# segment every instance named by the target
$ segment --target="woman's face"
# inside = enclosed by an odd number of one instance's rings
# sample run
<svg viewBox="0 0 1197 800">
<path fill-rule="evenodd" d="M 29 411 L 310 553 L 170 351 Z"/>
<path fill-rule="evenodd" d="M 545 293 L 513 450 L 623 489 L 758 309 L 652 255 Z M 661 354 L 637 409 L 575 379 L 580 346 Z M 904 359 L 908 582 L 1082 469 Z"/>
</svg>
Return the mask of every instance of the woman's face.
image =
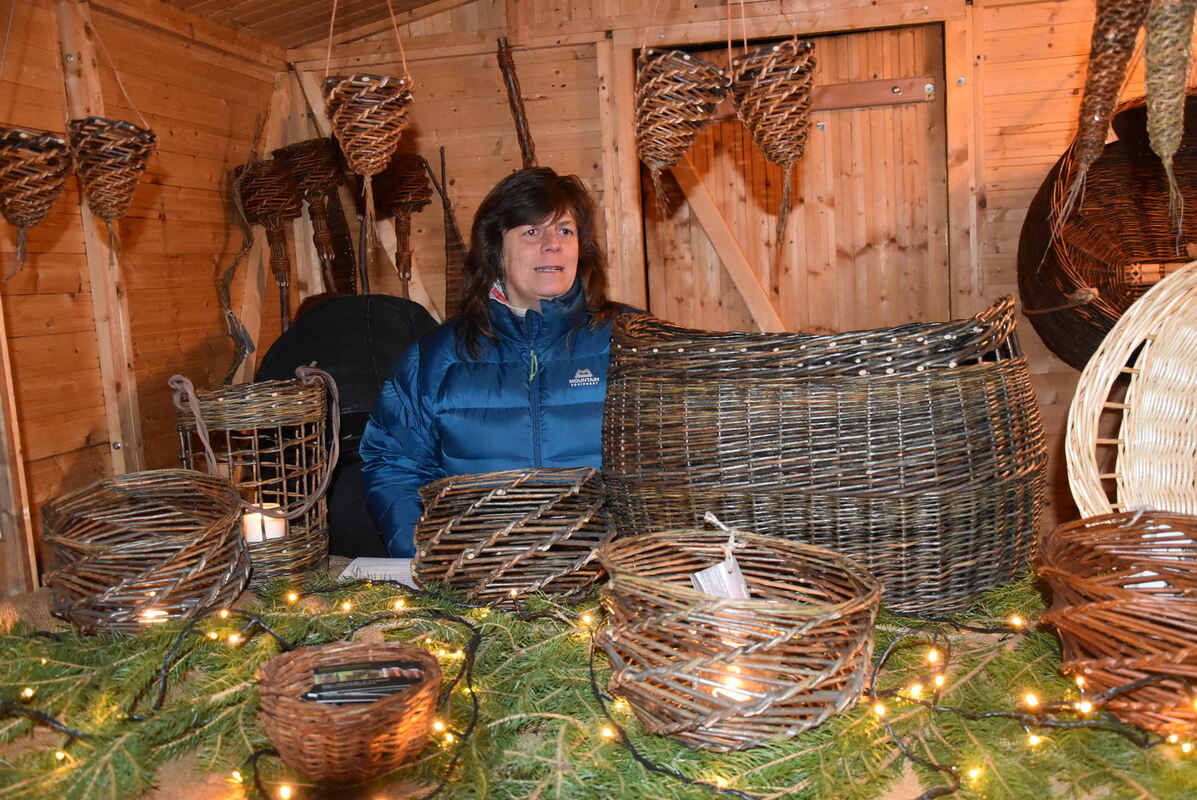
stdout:
<svg viewBox="0 0 1197 800">
<path fill-rule="evenodd" d="M 508 301 L 514 306 L 539 310 L 539 301 L 559 297 L 571 288 L 576 277 L 579 249 L 576 222 L 568 211 L 554 219 L 535 225 L 524 225 L 509 229 L 503 234 L 502 264 Z"/>
</svg>

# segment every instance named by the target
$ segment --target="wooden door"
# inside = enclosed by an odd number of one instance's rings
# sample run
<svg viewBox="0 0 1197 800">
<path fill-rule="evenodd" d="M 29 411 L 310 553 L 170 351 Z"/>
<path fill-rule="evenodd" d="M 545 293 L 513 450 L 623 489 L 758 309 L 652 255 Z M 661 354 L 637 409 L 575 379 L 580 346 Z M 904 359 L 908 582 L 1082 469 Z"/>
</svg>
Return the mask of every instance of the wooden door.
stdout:
<svg viewBox="0 0 1197 800">
<path fill-rule="evenodd" d="M 761 307 L 775 312 L 773 327 L 812 332 L 839 331 L 949 318 L 949 291 L 942 29 L 939 24 L 811 37 L 815 45 L 815 103 L 805 154 L 793 169 L 794 204 L 780 249 L 774 245 L 776 215 L 781 195 L 782 171 L 766 162 L 726 101 L 717 122 L 703 130 L 688 155 L 694 178 L 719 215 L 695 198 L 695 188 L 666 175 L 670 214 L 663 220 L 655 206 L 649 181 L 643 180 L 649 300 L 651 312 L 680 324 L 709 329 L 754 330 L 763 326 Z M 727 64 L 726 45 L 695 53 L 714 63 Z M 758 295 L 746 303 L 744 286 L 755 276 Z"/>
</svg>

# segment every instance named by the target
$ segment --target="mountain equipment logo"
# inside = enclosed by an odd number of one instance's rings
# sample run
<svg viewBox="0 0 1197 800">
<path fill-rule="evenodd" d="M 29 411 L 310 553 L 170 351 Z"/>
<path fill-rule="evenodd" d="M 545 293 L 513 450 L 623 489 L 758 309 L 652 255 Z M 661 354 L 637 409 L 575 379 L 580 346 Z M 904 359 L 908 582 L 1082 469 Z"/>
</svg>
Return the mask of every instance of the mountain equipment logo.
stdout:
<svg viewBox="0 0 1197 800">
<path fill-rule="evenodd" d="M 595 386 L 599 385 L 600 379 L 594 375 L 589 369 L 584 368 L 577 370 L 574 377 L 569 380 L 569 385 L 575 388 L 589 386 Z"/>
</svg>

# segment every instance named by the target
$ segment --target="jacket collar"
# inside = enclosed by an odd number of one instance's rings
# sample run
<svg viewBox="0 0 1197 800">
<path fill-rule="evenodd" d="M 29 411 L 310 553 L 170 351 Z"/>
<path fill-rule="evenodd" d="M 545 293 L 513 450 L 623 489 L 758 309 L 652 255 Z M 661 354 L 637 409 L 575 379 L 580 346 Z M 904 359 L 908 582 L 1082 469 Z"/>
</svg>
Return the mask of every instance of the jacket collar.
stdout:
<svg viewBox="0 0 1197 800">
<path fill-rule="evenodd" d="M 517 336 L 521 338 L 531 336 L 555 339 L 586 323 L 589 317 L 586 300 L 580 279 L 576 279 L 568 292 L 556 298 L 540 301 L 540 309 L 529 309 L 523 318 L 517 316 L 501 292 L 496 292 L 492 289 L 488 302 L 496 334 L 508 337 Z"/>
</svg>

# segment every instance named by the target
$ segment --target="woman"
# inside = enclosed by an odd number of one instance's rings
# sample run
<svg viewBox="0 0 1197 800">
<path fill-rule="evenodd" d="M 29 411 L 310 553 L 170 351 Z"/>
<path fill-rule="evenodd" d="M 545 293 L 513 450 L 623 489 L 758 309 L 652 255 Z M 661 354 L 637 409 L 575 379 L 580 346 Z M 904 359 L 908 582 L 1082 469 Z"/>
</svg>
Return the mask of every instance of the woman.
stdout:
<svg viewBox="0 0 1197 800">
<path fill-rule="evenodd" d="M 482 202 L 475 216 L 466 263 L 463 312 L 412 344 L 384 385 L 361 442 L 366 503 L 394 558 L 413 556 L 413 528 L 421 513 L 419 487 L 449 475 L 538 467 L 600 466 L 601 426 L 610 340 L 610 322 L 620 309 L 607 299 L 605 258 L 595 235 L 596 205 L 577 176 L 560 176 L 547 167 L 520 170 L 500 181 Z"/>
</svg>

